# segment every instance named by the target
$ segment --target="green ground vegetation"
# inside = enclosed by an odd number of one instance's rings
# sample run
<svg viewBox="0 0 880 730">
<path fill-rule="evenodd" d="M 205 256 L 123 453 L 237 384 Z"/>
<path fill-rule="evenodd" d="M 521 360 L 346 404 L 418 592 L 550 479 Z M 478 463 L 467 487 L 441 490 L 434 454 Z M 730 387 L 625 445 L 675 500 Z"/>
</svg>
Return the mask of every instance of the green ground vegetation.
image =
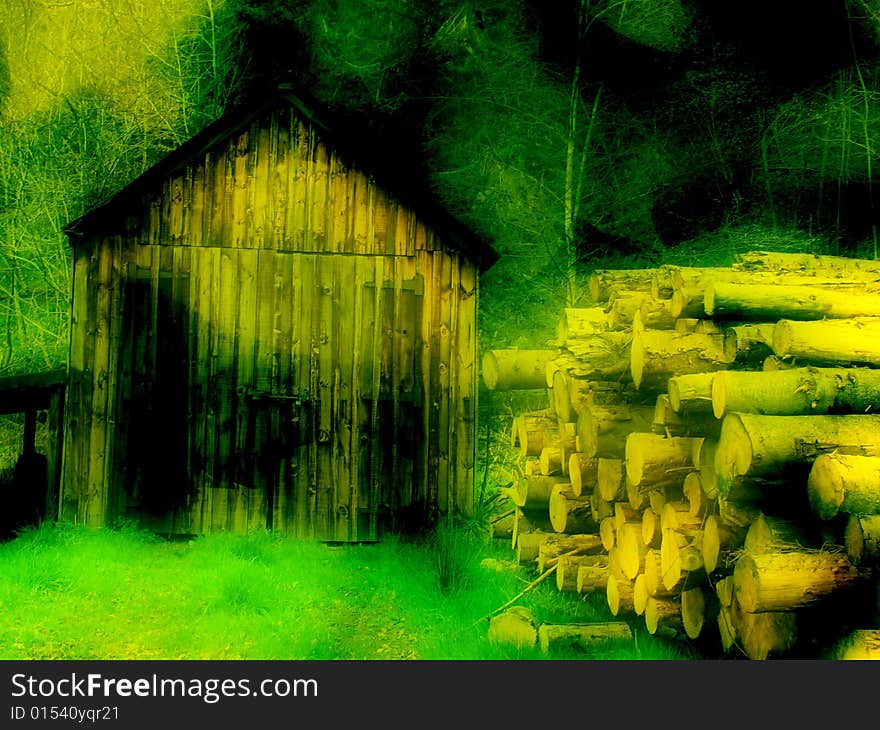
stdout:
<svg viewBox="0 0 880 730">
<path fill-rule="evenodd" d="M 130 528 L 93 530 L 61 525 L 29 529 L 0 547 L 0 659 L 546 659 L 538 650 L 522 650 L 490 644 L 484 617 L 520 592 L 532 575 L 488 571 L 479 565 L 482 555 L 510 559 L 509 545 L 490 544 L 460 529 L 439 531 L 436 536 L 419 541 L 389 539 L 379 544 L 335 546 L 291 540 L 268 532 L 239 536 L 221 534 L 173 542 Z M 557 591 L 554 585 L 542 584 L 520 601 L 541 621 L 613 621 L 602 596 L 584 600 Z M 636 641 L 598 644 L 588 652 L 574 649 L 552 654 L 553 659 L 686 659 L 688 648 L 665 643 L 636 628 Z"/>
</svg>

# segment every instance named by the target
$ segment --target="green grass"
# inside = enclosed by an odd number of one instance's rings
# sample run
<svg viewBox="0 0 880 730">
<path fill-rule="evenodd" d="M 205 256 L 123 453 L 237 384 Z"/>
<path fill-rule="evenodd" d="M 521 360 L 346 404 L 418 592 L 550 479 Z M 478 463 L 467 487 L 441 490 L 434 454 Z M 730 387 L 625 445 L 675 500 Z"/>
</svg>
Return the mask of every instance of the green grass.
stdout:
<svg viewBox="0 0 880 730">
<path fill-rule="evenodd" d="M 166 541 L 131 528 L 94 530 L 64 525 L 31 529 L 0 547 L 0 659 L 543 659 L 538 650 L 518 650 L 491 644 L 486 637 L 487 622 L 479 620 L 520 592 L 531 576 L 524 573 L 494 573 L 480 567 L 482 556 L 511 557 L 509 548 L 485 543 L 458 529 L 421 542 L 388 539 L 377 545 L 334 546 L 291 540 L 267 532 L 241 536 L 219 534 L 187 541 Z M 586 601 L 558 592 L 550 580 L 520 600 L 541 621 L 597 621 L 613 619 L 599 596 Z M 685 651 L 641 633 L 637 640 L 554 654 L 552 658 L 622 659 L 683 659 Z"/>
</svg>

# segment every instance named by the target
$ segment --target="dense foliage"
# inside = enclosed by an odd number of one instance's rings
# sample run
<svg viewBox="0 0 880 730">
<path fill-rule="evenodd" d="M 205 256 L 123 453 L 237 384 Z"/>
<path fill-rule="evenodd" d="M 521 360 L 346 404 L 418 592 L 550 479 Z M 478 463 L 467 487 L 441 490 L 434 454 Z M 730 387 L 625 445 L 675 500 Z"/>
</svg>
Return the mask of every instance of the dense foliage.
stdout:
<svg viewBox="0 0 880 730">
<path fill-rule="evenodd" d="M 0 14 L 0 372 L 53 368 L 65 359 L 70 272 L 63 225 L 121 187 L 229 107 L 279 81 L 290 81 L 327 106 L 384 133 L 391 153 L 409 161 L 414 176 L 427 180 L 449 209 L 494 243 L 503 258 L 484 278 L 481 321 L 485 346 L 539 343 L 552 335 L 552 311 L 580 297 L 579 275 L 595 265 L 636 266 L 663 260 L 724 262 L 737 250 L 771 245 L 877 256 L 875 157 L 880 144 L 880 17 L 874 0 L 837 0 L 825 3 L 689 0 L 568 0 L 549 4 L 530 0 L 233 0 L 92 0 L 70 4 L 9 0 Z"/>
</svg>

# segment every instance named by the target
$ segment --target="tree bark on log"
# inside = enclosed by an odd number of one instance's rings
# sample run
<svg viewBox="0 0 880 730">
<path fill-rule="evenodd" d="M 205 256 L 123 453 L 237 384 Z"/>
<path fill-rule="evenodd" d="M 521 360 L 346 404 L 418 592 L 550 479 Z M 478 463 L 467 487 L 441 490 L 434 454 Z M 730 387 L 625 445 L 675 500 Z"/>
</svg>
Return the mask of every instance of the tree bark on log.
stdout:
<svg viewBox="0 0 880 730">
<path fill-rule="evenodd" d="M 651 433 L 633 433 L 626 437 L 625 457 L 626 480 L 629 485 L 660 489 L 668 485 L 682 484 L 685 474 L 694 469 L 692 457 L 695 439 L 686 437 L 675 437 L 667 438 Z"/>
<path fill-rule="evenodd" d="M 601 498 L 607 501 L 622 501 L 626 499 L 626 484 L 624 463 L 622 459 L 610 459 L 598 457 L 597 477 L 598 491 Z"/>
<path fill-rule="evenodd" d="M 569 486 L 568 481 L 562 476 L 548 476 L 543 474 L 524 476 L 518 481 L 511 495 L 515 504 L 523 510 L 549 510 L 550 501 L 554 488 L 561 484 Z"/>
<path fill-rule="evenodd" d="M 578 568 L 576 582 L 576 590 L 578 594 L 584 594 L 598 592 L 606 593 L 608 579 L 612 575 L 606 557 L 601 564 L 592 565 L 582 564 Z"/>
<path fill-rule="evenodd" d="M 706 437 L 716 439 L 720 433 L 721 422 L 709 411 L 686 411 L 676 412 L 672 407 L 670 398 L 668 394 L 659 394 L 657 398 L 651 431 L 667 437 L 685 437 L 702 438 Z"/>
<path fill-rule="evenodd" d="M 861 629 L 854 631 L 838 642 L 834 649 L 833 660 L 880 660 L 880 630 L 870 629 Z"/>
<path fill-rule="evenodd" d="M 630 581 L 621 576 L 610 573 L 606 585 L 606 597 L 608 605 L 612 615 L 617 616 L 629 614 L 634 612 L 634 584 Z"/>
<path fill-rule="evenodd" d="M 550 520 L 554 530 L 559 533 L 577 534 L 590 533 L 598 533 L 598 525 L 593 521 L 589 498 L 575 496 L 569 484 L 560 484 L 555 486 L 550 498 L 549 509 Z"/>
<path fill-rule="evenodd" d="M 772 339 L 776 324 L 760 324 L 736 325 L 726 328 L 724 334 L 726 341 L 726 347 L 735 352 L 735 359 L 742 363 L 762 363 L 764 359 L 772 354 Z"/>
<path fill-rule="evenodd" d="M 500 515 L 490 518 L 489 527 L 490 536 L 494 539 L 499 539 L 512 540 L 513 530 L 516 519 L 516 514 L 515 510 L 511 509 Z"/>
<path fill-rule="evenodd" d="M 770 517 L 762 513 L 750 523 L 743 545 L 745 551 L 753 555 L 782 551 L 801 550 L 812 547 L 812 542 L 799 525 L 777 517 Z"/>
<path fill-rule="evenodd" d="M 870 456 L 880 456 L 880 416 L 869 415 L 821 416 L 765 416 L 730 412 L 723 421 L 721 434 L 715 456 L 715 469 L 718 479 L 719 492 L 725 497 L 737 476 L 760 477 L 780 472 L 787 464 L 798 463 L 809 464 L 822 454 L 837 451 L 846 454 Z"/>
<path fill-rule="evenodd" d="M 598 484 L 598 459 L 594 458 L 588 457 L 582 452 L 575 452 L 569 457 L 568 476 L 575 496 L 586 496 L 597 490 Z"/>
<path fill-rule="evenodd" d="M 547 476 L 562 475 L 562 450 L 557 446 L 548 446 L 543 448 L 539 457 L 539 467 L 542 475 Z"/>
<path fill-rule="evenodd" d="M 808 479 L 808 495 L 812 509 L 822 520 L 829 520 L 835 517 L 839 512 L 865 514 L 880 514 L 880 458 L 848 455 L 837 453 L 819 455 L 813 464 Z"/>
<path fill-rule="evenodd" d="M 482 362 L 483 380 L 489 390 L 500 391 L 523 389 L 536 389 L 545 387 L 545 372 L 547 363 L 557 354 L 555 350 L 522 350 L 515 348 L 503 350 L 491 350 L 485 353 Z"/>
<path fill-rule="evenodd" d="M 518 439 L 520 447 L 520 451 L 523 456 L 539 456 L 543 448 L 554 444 L 559 439 L 558 423 L 555 417 L 544 412 L 540 412 L 536 414 L 523 414 L 520 418 Z"/>
<path fill-rule="evenodd" d="M 710 412 L 712 405 L 712 382 L 716 372 L 672 376 L 668 382 L 668 392 L 669 402 L 673 411 L 677 413 Z"/>
<path fill-rule="evenodd" d="M 725 348 L 724 335 L 692 334 L 680 335 L 670 331 L 634 329 L 631 349 L 630 370 L 636 389 L 647 389 L 666 390 L 669 378 L 680 375 L 712 372 L 728 368 L 735 358 L 735 353 Z"/>
<path fill-rule="evenodd" d="M 775 612 L 749 613 L 743 610 L 735 599 L 730 608 L 731 617 L 735 625 L 741 648 L 749 659 L 762 661 L 774 656 L 783 655 L 793 647 L 797 639 L 797 614 L 793 612 Z"/>
<path fill-rule="evenodd" d="M 715 281 L 707 286 L 704 297 L 704 307 L 706 314 L 717 318 L 734 316 L 756 320 L 776 321 L 780 319 L 803 320 L 842 319 L 880 316 L 880 296 L 876 289 L 869 291 L 864 284 L 841 285 L 832 289 L 819 286 L 800 286 L 726 283 Z"/>
<path fill-rule="evenodd" d="M 854 514 L 849 517 L 845 531 L 845 545 L 847 554 L 854 565 L 860 566 L 865 565 L 875 566 L 880 564 L 880 515 L 862 515 Z"/>
<path fill-rule="evenodd" d="M 559 556 L 567 553 L 583 555 L 600 555 L 604 549 L 599 536 L 595 534 L 565 535 L 552 534 L 540 544 L 538 555 L 538 570 L 542 573 L 555 565 Z"/>
<path fill-rule="evenodd" d="M 880 370 L 861 368 L 850 369 L 805 367 L 796 369 L 766 372 L 725 371 L 717 374 L 712 387 L 712 408 L 716 417 L 721 418 L 728 412 L 750 413 L 768 415 L 801 415 L 824 414 L 834 411 L 845 413 L 862 413 L 880 410 Z"/>
<path fill-rule="evenodd" d="M 614 516 L 614 503 L 609 501 L 605 501 L 601 499 L 597 492 L 592 492 L 589 496 L 591 515 L 592 519 L 595 524 L 599 525 L 603 519 Z"/>
<path fill-rule="evenodd" d="M 538 532 L 549 533 L 553 532 L 549 519 L 546 508 L 544 509 L 523 511 L 522 509 L 516 509 L 514 525 L 511 537 L 511 545 L 516 548 L 522 536 Z"/>
<path fill-rule="evenodd" d="M 581 567 L 596 568 L 607 572 L 608 566 L 608 560 L 606 555 L 560 555 L 557 560 L 556 581 L 557 589 L 561 592 L 582 592 L 579 588 L 579 571 Z M 607 578 L 607 574 L 602 577 L 601 586 L 604 589 Z"/>
<path fill-rule="evenodd" d="M 633 641 L 632 631 L 626 622 L 608 622 L 606 623 L 557 624 L 543 623 L 538 629 L 538 643 L 542 652 L 548 653 L 552 650 L 574 646 L 589 650 L 597 643 L 608 641 Z"/>
<path fill-rule="evenodd" d="M 824 363 L 880 365 L 880 317 L 802 322 L 783 319 L 778 322 L 774 331 L 773 350 L 777 356 L 801 358 L 805 360 Z"/>
<path fill-rule="evenodd" d="M 551 534 L 542 532 L 520 534 L 516 547 L 517 561 L 519 565 L 524 565 L 537 561 L 541 546 L 550 539 Z"/>
<path fill-rule="evenodd" d="M 537 629 L 535 619 L 529 610 L 521 606 L 515 606 L 489 620 L 488 638 L 491 643 L 510 645 L 520 648 L 529 648 L 535 646 L 537 639 Z"/>
<path fill-rule="evenodd" d="M 846 257 L 798 253 L 788 253 L 757 251 L 750 251 L 738 255 L 732 268 L 738 271 L 775 272 L 787 272 L 811 275 L 818 271 L 830 278 L 838 277 L 851 280 L 866 281 L 880 281 L 880 262 Z"/>
<path fill-rule="evenodd" d="M 557 339 L 561 342 L 571 339 L 594 336 L 609 331 L 608 317 L 604 307 L 597 306 L 588 308 L 565 308 L 557 328 Z"/>
<path fill-rule="evenodd" d="M 623 288 L 630 291 L 644 291 L 650 293 L 656 269 L 628 269 L 624 270 L 596 270 L 588 277 L 588 287 L 591 299 L 597 303 L 607 302 L 613 289 L 619 289 Z"/>
<path fill-rule="evenodd" d="M 623 458 L 625 449 L 625 440 L 630 433 L 649 430 L 654 417 L 654 410 L 651 406 L 627 405 L 625 406 L 592 406 L 586 409 L 578 416 L 577 427 L 577 435 L 580 451 L 588 457 L 613 458 Z"/>
<path fill-rule="evenodd" d="M 773 552 L 756 555 L 746 553 L 738 560 L 734 573 L 734 581 L 737 600 L 745 612 L 752 613 L 788 611 L 812 605 L 833 592 L 849 588 L 866 578 L 868 574 L 854 566 L 846 555 L 838 553 L 801 551 L 797 552 Z"/>
</svg>

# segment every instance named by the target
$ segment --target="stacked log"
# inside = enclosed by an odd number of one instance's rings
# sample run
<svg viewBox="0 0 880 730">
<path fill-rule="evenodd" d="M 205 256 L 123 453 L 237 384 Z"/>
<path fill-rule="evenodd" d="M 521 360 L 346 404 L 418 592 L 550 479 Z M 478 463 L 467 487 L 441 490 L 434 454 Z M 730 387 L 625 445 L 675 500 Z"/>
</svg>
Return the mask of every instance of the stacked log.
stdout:
<svg viewBox="0 0 880 730">
<path fill-rule="evenodd" d="M 519 562 L 543 572 L 556 566 L 558 589 L 582 594 L 603 592 L 613 616 L 642 616 L 650 634 L 715 641 L 719 652 L 739 652 L 756 659 L 786 655 L 799 646 L 798 627 L 804 614 L 847 601 L 880 563 L 880 262 L 755 251 L 742 254 L 731 268 L 660 267 L 652 270 L 595 272 L 588 282 L 594 306 L 563 310 L 549 357 L 544 350 L 544 381 L 535 376 L 539 356 L 525 350 L 518 367 L 503 364 L 498 350 L 489 364 L 493 387 L 548 387 L 549 408 L 515 417 L 510 443 L 518 448 L 525 475 L 514 487 L 513 542 Z M 509 514 L 492 529 L 506 537 L 511 519 Z"/>
</svg>

